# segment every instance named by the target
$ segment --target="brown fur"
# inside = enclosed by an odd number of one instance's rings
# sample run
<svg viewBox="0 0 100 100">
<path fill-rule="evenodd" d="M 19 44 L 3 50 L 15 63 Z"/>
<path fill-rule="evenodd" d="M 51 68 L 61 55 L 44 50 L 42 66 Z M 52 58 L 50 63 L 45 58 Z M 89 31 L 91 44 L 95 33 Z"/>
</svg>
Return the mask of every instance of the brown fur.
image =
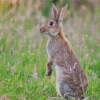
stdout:
<svg viewBox="0 0 100 100">
<path fill-rule="evenodd" d="M 67 98 L 65 94 L 66 94 L 67 89 L 65 90 L 61 87 L 63 87 L 63 83 L 64 83 L 66 87 L 68 85 L 69 92 L 67 93 L 71 94 L 70 91 L 72 90 L 73 98 L 73 95 L 76 99 L 80 99 L 83 94 L 85 93 L 87 86 L 87 79 L 85 74 L 75 53 L 72 47 L 70 42 L 64 37 L 62 30 L 61 22 L 67 7 L 67 5 L 65 5 L 59 12 L 58 14 L 58 18 L 48 20 L 44 22 L 40 30 L 43 33 L 48 34 L 50 38 L 47 44 L 47 51 L 49 60 L 48 61 L 46 68 L 46 76 L 49 76 L 52 72 L 52 65 L 58 66 L 59 67 L 55 67 L 56 73 L 59 73 L 57 74 L 56 75 L 56 83 L 59 83 L 59 91 L 56 92 L 59 92 L 60 90 L 61 95 L 63 98 Z M 49 23 L 52 21 L 54 21 L 54 25 L 50 26 Z M 56 11 L 55 8 L 54 4 L 52 5 L 54 12 Z M 55 15 L 56 18 L 57 16 L 57 15 Z M 57 12 L 55 13 L 57 14 Z"/>
</svg>

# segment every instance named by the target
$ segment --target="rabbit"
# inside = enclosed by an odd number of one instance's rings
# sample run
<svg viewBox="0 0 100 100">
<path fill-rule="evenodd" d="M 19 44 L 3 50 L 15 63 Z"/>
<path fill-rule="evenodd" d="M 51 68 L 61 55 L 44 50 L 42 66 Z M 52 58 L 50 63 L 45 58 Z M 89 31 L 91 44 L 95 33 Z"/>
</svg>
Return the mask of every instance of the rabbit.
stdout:
<svg viewBox="0 0 100 100">
<path fill-rule="evenodd" d="M 42 25 L 40 29 L 40 32 L 49 36 L 49 39 L 46 47 L 48 56 L 48 61 L 46 65 L 46 74 L 44 75 L 48 76 L 51 75 L 52 71 L 52 67 L 54 64 L 56 75 L 56 90 L 58 94 L 59 95 L 63 98 L 66 99 L 70 99 L 74 98 L 78 100 L 80 100 L 82 99 L 87 87 L 87 78 L 76 55 L 72 47 L 70 42 L 68 40 L 63 34 L 62 21 L 67 8 L 68 4 L 61 8 L 59 12 L 57 10 L 56 6 L 52 3 L 53 19 L 47 19 Z"/>
</svg>

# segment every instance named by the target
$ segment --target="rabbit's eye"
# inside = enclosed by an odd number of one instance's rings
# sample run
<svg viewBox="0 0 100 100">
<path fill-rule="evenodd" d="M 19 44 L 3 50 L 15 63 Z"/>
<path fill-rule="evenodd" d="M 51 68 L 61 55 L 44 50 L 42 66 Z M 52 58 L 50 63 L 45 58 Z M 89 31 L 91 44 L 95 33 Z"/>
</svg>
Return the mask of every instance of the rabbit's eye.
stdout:
<svg viewBox="0 0 100 100">
<path fill-rule="evenodd" d="M 53 25 L 53 24 L 52 20 L 49 24 L 49 25 Z"/>
</svg>

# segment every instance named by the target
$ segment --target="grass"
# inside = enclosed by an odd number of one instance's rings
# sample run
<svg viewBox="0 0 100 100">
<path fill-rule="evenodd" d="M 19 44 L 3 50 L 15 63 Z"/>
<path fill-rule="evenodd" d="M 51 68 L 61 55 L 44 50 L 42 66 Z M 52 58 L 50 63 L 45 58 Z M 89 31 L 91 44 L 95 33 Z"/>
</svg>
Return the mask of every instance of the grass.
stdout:
<svg viewBox="0 0 100 100">
<path fill-rule="evenodd" d="M 38 30 L 39 30 L 38 26 L 35 26 L 35 20 L 34 22 L 31 15 L 28 19 L 27 17 L 24 18 L 25 15 L 20 16 L 23 17 L 24 21 L 20 19 L 19 19 L 17 14 L 22 12 L 18 12 L 14 17 L 14 21 L 11 23 L 9 19 L 11 19 L 9 17 L 1 23 L 0 24 L 1 28 L 2 26 L 0 41 L 0 98 L 5 98 L 5 100 L 9 99 L 14 100 L 57 100 L 52 98 L 53 97 L 57 97 L 57 95 L 55 87 L 55 75 L 54 66 L 52 75 L 48 77 L 44 76 L 46 71 L 46 64 L 47 60 L 46 45 L 47 37 L 44 36 L 40 34 Z M 82 28 L 80 30 L 82 34 L 78 34 L 77 32 L 73 31 L 79 35 L 78 36 L 75 41 L 73 37 L 75 35 L 73 34 L 65 34 L 71 42 L 74 49 L 77 55 L 86 74 L 88 79 L 88 85 L 87 90 L 85 94 L 85 96 L 89 97 L 88 100 L 99 100 L 100 98 L 100 47 L 100 39 L 94 35 L 90 32 L 89 32 L 88 28 L 83 27 L 79 26 Z M 91 23 L 89 19 L 88 22 L 84 25 L 87 25 L 87 27 L 91 27 Z M 76 22 L 75 22 L 70 26 L 75 25 Z M 100 33 L 99 27 L 97 30 Z M 88 38 L 83 36 L 88 35 Z M 87 20 L 83 21 L 86 22 Z M 31 14 L 33 13 L 32 11 Z"/>
</svg>

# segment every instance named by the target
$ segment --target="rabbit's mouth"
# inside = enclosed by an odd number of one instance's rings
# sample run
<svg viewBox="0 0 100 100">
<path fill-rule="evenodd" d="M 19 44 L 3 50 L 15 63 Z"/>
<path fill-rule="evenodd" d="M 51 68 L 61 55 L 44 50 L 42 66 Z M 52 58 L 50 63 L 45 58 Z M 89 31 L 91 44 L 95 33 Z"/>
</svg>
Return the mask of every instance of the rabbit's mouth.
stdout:
<svg viewBox="0 0 100 100">
<path fill-rule="evenodd" d="M 49 34 L 46 32 L 41 32 L 44 34 Z"/>
<path fill-rule="evenodd" d="M 43 32 L 39 31 L 43 34 L 48 34 L 48 32 Z"/>
</svg>

